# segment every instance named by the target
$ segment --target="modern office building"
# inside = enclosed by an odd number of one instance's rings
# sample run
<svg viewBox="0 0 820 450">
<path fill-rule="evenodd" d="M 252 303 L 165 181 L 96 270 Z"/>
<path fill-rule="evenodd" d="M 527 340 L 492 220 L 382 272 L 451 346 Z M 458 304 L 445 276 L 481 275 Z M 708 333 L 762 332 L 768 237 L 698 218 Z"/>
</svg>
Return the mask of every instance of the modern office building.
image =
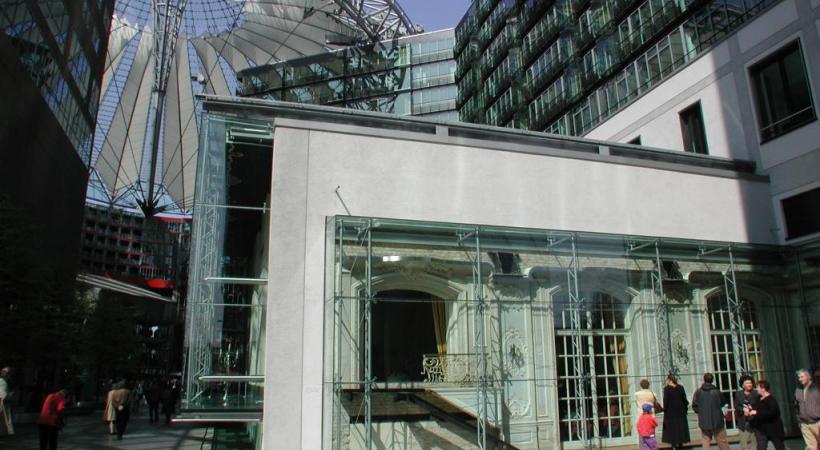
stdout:
<svg viewBox="0 0 820 450">
<path fill-rule="evenodd" d="M 191 229 L 191 221 L 190 217 L 158 216 L 147 218 L 141 214 L 120 209 L 88 204 L 86 208 L 82 237 L 81 267 L 84 272 L 102 275 L 108 275 L 127 280 L 144 280 L 145 287 L 157 289 L 175 289 L 186 283 Z"/>
<path fill-rule="evenodd" d="M 88 170 L 107 43 L 109 25 L 114 1 L 56 1 L 39 2 L 13 1 L 3 3 L 0 13 L 0 60 L 3 69 L 0 73 L 0 89 L 4 106 L 0 112 L 0 194 L 11 208 L 18 211 L 31 226 L 34 237 L 30 243 L 49 256 L 45 262 L 56 276 L 64 277 L 63 281 L 70 282 L 76 273 Z"/>
<path fill-rule="evenodd" d="M 131 357 L 132 366 L 119 368 L 135 379 L 166 375 L 181 370 L 183 348 L 185 300 L 187 292 L 191 229 L 191 217 L 154 216 L 145 218 L 141 213 L 96 205 L 88 203 L 83 226 L 79 281 L 89 288 L 94 302 L 112 302 L 131 317 L 135 326 L 133 332 L 140 345 L 141 353 Z M 121 376 L 125 374 L 109 374 L 113 376 Z"/>
<path fill-rule="evenodd" d="M 817 120 L 817 94 L 820 69 L 810 58 L 820 52 L 817 28 L 820 18 L 818 3 L 791 0 L 701 1 L 516 1 L 475 1 L 456 29 L 458 104 L 461 120 L 612 141 L 755 161 L 759 172 L 771 178 L 771 206 L 776 220 L 771 232 L 779 242 L 799 242 L 817 238 L 820 228 L 820 124 Z"/>
<path fill-rule="evenodd" d="M 785 244 L 771 231 L 777 223 L 770 204 L 772 180 L 754 161 L 540 133 L 318 106 L 209 96 L 205 100 L 195 205 L 189 314 L 189 350 L 181 421 L 240 422 L 259 448 L 365 449 L 374 448 L 634 448 L 636 444 L 634 391 L 643 377 L 660 393 L 666 373 L 674 370 L 690 395 L 709 370 L 727 399 L 743 371 L 765 379 L 783 396 L 794 390 L 794 370 L 819 361 L 810 338 L 820 330 L 820 251 L 817 241 Z M 781 410 L 789 431 L 797 425 L 786 401 Z"/>
<path fill-rule="evenodd" d="M 454 79 L 456 66 L 453 56 L 454 30 L 448 30 L 412 35 L 365 46 L 351 47 L 243 70 L 238 75 L 240 96 L 342 107 L 361 110 L 386 112 L 401 115 L 425 116 L 442 120 L 458 120 L 458 115 L 455 108 L 456 88 Z"/>
</svg>

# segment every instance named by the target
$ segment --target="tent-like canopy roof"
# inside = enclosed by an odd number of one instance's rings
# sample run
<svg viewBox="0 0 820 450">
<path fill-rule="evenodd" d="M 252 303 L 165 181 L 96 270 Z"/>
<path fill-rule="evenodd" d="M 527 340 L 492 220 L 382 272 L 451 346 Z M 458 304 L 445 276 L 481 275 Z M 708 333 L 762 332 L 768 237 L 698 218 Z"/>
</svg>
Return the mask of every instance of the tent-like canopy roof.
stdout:
<svg viewBox="0 0 820 450">
<path fill-rule="evenodd" d="M 411 23 L 395 0 L 166 0 L 162 3 L 152 0 L 118 0 L 115 5 L 116 13 L 112 23 L 92 158 L 92 174 L 89 199 L 127 207 L 140 206 L 148 215 L 160 210 L 186 212 L 192 207 L 198 137 L 199 114 L 194 99 L 196 93 L 231 95 L 236 92 L 236 72 L 246 68 L 317 53 L 338 47 L 328 43 L 343 40 L 358 42 L 397 37 L 414 31 Z"/>
</svg>

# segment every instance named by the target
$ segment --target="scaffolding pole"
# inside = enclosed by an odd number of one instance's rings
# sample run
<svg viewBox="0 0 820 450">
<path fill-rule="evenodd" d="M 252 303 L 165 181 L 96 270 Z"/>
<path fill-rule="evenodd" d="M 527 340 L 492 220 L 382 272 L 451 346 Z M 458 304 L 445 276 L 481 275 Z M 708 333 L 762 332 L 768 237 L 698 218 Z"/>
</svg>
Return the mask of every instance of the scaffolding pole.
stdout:
<svg viewBox="0 0 820 450">
<path fill-rule="evenodd" d="M 654 246 L 655 267 L 651 275 L 653 299 L 657 309 L 656 312 L 657 317 L 655 322 L 657 327 L 657 332 L 662 342 L 658 347 L 659 353 L 659 360 L 662 374 L 676 373 L 676 368 L 674 363 L 671 345 L 671 335 L 669 313 L 669 303 L 664 291 L 663 280 L 663 268 L 660 253 L 659 243 L 656 239 Z"/>
<path fill-rule="evenodd" d="M 587 395 L 586 390 L 586 382 L 589 376 L 584 370 L 583 343 L 583 337 L 581 325 L 581 315 L 584 309 L 584 301 L 580 294 L 578 276 L 578 263 L 576 243 L 576 237 L 574 233 L 569 238 L 571 250 L 571 259 L 567 269 L 567 282 L 570 316 L 570 327 L 572 331 L 573 363 L 573 373 L 576 378 L 575 387 L 575 396 L 576 410 L 581 419 L 578 428 L 580 439 L 586 449 L 592 449 L 592 436 L 589 436 L 586 424 L 588 413 L 586 406 Z M 564 240 L 560 240 L 556 245 Z"/>
<path fill-rule="evenodd" d="M 730 311 L 730 324 L 732 332 L 732 341 L 734 352 L 734 360 L 737 373 L 742 374 L 748 373 L 748 353 L 744 344 L 742 322 L 743 301 L 738 296 L 734 261 L 731 246 L 727 247 L 729 262 L 729 266 L 723 275 L 724 281 L 725 291 Z"/>
<path fill-rule="evenodd" d="M 723 273 L 724 289 L 724 293 L 726 297 L 729 310 L 729 317 L 733 354 L 733 360 L 735 367 L 735 372 L 742 375 L 748 373 L 748 353 L 744 343 L 742 321 L 742 314 L 744 306 L 743 301 L 738 294 L 733 253 L 731 245 L 723 247 L 719 247 L 707 250 L 705 247 L 701 247 L 699 255 L 701 256 L 724 251 L 728 252 L 728 267 Z"/>
<path fill-rule="evenodd" d="M 365 444 L 367 450 L 372 449 L 372 387 L 373 383 L 372 364 L 372 328 L 373 324 L 372 317 L 372 308 L 374 300 L 372 292 L 372 221 L 368 220 L 364 231 L 366 235 L 367 251 L 366 269 L 365 316 L 366 328 L 365 335 L 364 382 L 365 424 Z"/>
<path fill-rule="evenodd" d="M 216 208 L 206 207 L 202 214 L 199 230 L 202 236 L 196 242 L 200 240 L 206 244 L 200 247 L 203 255 L 195 260 L 193 291 L 190 297 L 193 301 L 190 306 L 191 310 L 200 309 L 201 314 L 192 314 L 188 317 L 196 316 L 198 320 L 190 325 L 190 349 L 192 368 L 189 364 L 186 390 L 188 400 L 194 400 L 204 394 L 203 385 L 198 381 L 201 376 L 210 374 L 212 356 L 210 339 L 213 332 L 214 300 L 219 288 L 216 284 L 204 283 L 204 279 L 212 274 L 214 267 L 218 267 L 218 260 L 216 240 L 218 233 L 220 211 Z"/>
<path fill-rule="evenodd" d="M 481 275 L 481 253 L 480 228 L 475 228 L 472 232 L 459 235 L 459 246 L 469 239 L 474 238 L 475 247 L 474 254 L 470 258 L 473 263 L 472 268 L 473 298 L 476 303 L 476 310 L 474 314 L 473 339 L 473 346 L 476 359 L 477 387 L 476 392 L 476 442 L 478 450 L 485 450 L 487 442 L 486 429 L 488 399 L 487 394 L 487 389 L 490 383 L 487 374 L 485 326 L 485 318 L 486 308 Z"/>
<path fill-rule="evenodd" d="M 336 228 L 338 235 L 337 237 L 339 249 L 337 268 L 338 272 L 336 283 L 334 299 L 334 310 L 335 314 L 334 323 L 334 337 L 336 340 L 336 346 L 335 361 L 336 369 L 334 375 L 334 397 L 338 411 L 335 411 L 336 423 L 336 432 L 331 434 L 336 436 L 336 442 L 335 449 L 340 450 L 342 441 L 341 437 L 341 420 L 343 409 L 341 404 L 342 356 L 342 341 L 341 326 L 343 318 L 343 291 L 344 243 L 344 220 L 338 220 Z"/>
</svg>

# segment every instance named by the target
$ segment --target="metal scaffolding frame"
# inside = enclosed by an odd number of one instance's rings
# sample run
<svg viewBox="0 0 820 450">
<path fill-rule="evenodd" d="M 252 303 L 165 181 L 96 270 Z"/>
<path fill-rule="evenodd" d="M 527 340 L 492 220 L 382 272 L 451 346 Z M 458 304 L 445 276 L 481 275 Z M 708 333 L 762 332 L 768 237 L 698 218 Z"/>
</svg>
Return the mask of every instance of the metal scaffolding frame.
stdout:
<svg viewBox="0 0 820 450">
<path fill-rule="evenodd" d="M 372 390 L 374 381 L 374 377 L 372 372 L 373 360 L 372 344 L 373 330 L 373 320 L 372 316 L 374 299 L 372 289 L 372 221 L 368 219 L 365 228 L 359 231 L 359 236 L 364 232 L 367 248 L 366 271 L 365 312 L 365 341 L 364 350 L 365 354 L 364 363 L 364 392 L 365 414 L 365 436 L 366 448 L 369 450 L 372 448 Z"/>
<path fill-rule="evenodd" d="M 649 340 L 656 346 L 661 374 L 677 373 L 675 365 L 671 345 L 671 336 L 668 299 L 665 295 L 663 281 L 664 277 L 662 261 L 660 254 L 660 242 L 656 240 L 647 241 L 629 240 L 627 248 L 627 255 L 633 255 L 639 250 L 649 247 L 653 248 L 652 260 L 654 268 L 650 275 L 652 294 L 652 303 L 655 307 L 655 319 L 656 330 L 659 340 Z"/>
<path fill-rule="evenodd" d="M 194 223 L 192 242 L 203 242 L 201 256 L 192 259 L 191 280 L 204 280 L 208 277 L 221 274 L 213 274 L 214 268 L 220 268 L 222 246 L 217 244 L 221 233 L 224 232 L 224 210 L 216 206 L 224 203 L 223 184 L 224 168 L 220 168 L 224 161 L 205 152 L 199 162 L 200 177 L 197 188 L 202 193 L 201 201 L 196 208 L 200 209 L 201 214 L 196 214 L 197 219 Z M 189 353 L 186 376 L 186 398 L 189 403 L 201 397 L 204 391 L 202 383 L 198 381 L 201 376 L 209 374 L 212 366 L 212 353 L 210 347 L 210 340 L 214 323 L 214 301 L 223 283 L 205 283 L 193 282 L 191 286 L 187 318 L 197 317 L 198 321 L 187 320 L 188 326 L 187 344 Z M 203 137 L 206 143 L 211 133 L 219 135 L 221 130 L 209 123 Z"/>
<path fill-rule="evenodd" d="M 745 305 L 743 299 L 738 296 L 737 283 L 735 273 L 735 267 L 733 251 L 731 245 L 709 249 L 703 246 L 700 248 L 699 255 L 703 256 L 714 253 L 726 251 L 728 257 L 728 266 L 726 270 L 722 272 L 724 287 L 724 294 L 727 300 L 729 308 L 729 320 L 730 324 L 735 372 L 741 374 L 747 374 L 749 365 L 747 349 L 744 344 L 742 317 L 743 310 Z"/>
<path fill-rule="evenodd" d="M 593 446 L 593 437 L 588 434 L 586 423 L 589 416 L 586 406 L 586 382 L 591 379 L 592 374 L 584 372 L 583 339 L 581 321 L 581 313 L 586 314 L 584 298 L 580 295 L 579 282 L 579 268 L 575 232 L 568 236 L 557 239 L 553 236 L 548 236 L 548 251 L 569 241 L 570 260 L 566 270 L 570 318 L 570 327 L 572 331 L 573 365 L 573 372 L 576 378 L 574 397 L 575 395 L 576 409 L 581 421 L 579 428 L 580 440 L 585 448 L 590 450 Z M 593 435 L 598 435 L 598 424 L 593 419 Z M 594 353 L 593 348 L 588 347 L 587 351 L 591 358 Z M 595 389 L 595 383 L 590 383 L 593 390 Z M 590 364 L 590 368 L 594 371 L 594 364 Z"/>
<path fill-rule="evenodd" d="M 193 407 L 196 401 L 201 401 L 208 383 L 214 383 L 202 376 L 226 375 L 214 372 L 214 343 L 217 337 L 217 331 L 222 334 L 218 315 L 228 307 L 254 307 L 249 304 L 229 304 L 222 301 L 226 285 L 263 285 L 267 283 L 267 279 L 224 273 L 224 251 L 227 217 L 230 211 L 257 211 L 262 214 L 270 210 L 264 202 L 261 206 L 232 205 L 227 202 L 226 181 L 228 170 L 224 150 L 224 143 L 227 129 L 221 121 L 207 121 L 202 138 L 202 153 L 198 163 L 197 191 L 200 199 L 195 206 L 195 216 L 192 242 L 198 243 L 192 253 L 191 284 L 187 309 L 187 327 L 186 343 L 188 355 L 185 376 L 185 398 L 189 407 Z M 223 144 L 214 145 L 215 141 Z"/>
<path fill-rule="evenodd" d="M 563 312 L 566 318 L 564 340 L 567 351 L 571 347 L 572 355 L 565 360 L 572 371 L 567 402 L 571 415 L 558 420 L 569 420 L 570 441 L 584 449 L 602 448 L 607 435 L 594 403 L 590 409 L 589 399 L 608 395 L 596 386 L 595 342 L 588 338 L 596 304 L 579 289 L 586 283 L 596 283 L 597 272 L 593 271 L 581 280 L 582 271 L 587 257 L 623 258 L 639 260 L 639 280 L 630 275 L 630 283 L 640 283 L 648 313 L 645 318 L 648 333 L 656 326 L 659 339 L 651 343 L 653 375 L 664 376 L 658 369 L 677 370 L 671 345 L 670 302 L 663 282 L 677 278 L 662 258 L 663 250 L 668 258 L 701 259 L 705 269 L 717 275 L 720 270 L 731 314 L 732 343 L 735 372 L 746 373 L 750 359 L 744 347 L 743 320 L 744 303 L 738 292 L 735 257 L 747 259 L 743 249 L 737 250 L 729 244 L 693 242 L 689 248 L 683 250 L 660 238 L 623 237 L 624 248 L 610 240 L 608 249 L 586 248 L 588 236 L 581 232 L 548 231 L 535 245 L 559 262 L 549 271 L 557 276 L 552 285 L 566 288 L 568 301 Z M 334 348 L 337 355 L 341 356 L 346 345 L 355 345 L 360 353 L 351 364 L 360 364 L 351 381 L 345 381 L 343 373 L 347 368 L 342 358 L 335 358 L 334 388 L 333 426 L 337 431 L 349 425 L 345 423 L 345 383 L 356 388 L 363 396 L 358 404 L 357 443 L 362 439 L 363 448 L 373 449 L 378 429 L 374 428 L 373 413 L 378 414 L 379 400 L 374 372 L 373 334 L 375 293 L 378 288 L 372 278 L 386 270 L 379 265 L 382 239 L 390 243 L 406 243 L 396 236 L 396 230 L 378 218 L 338 218 L 336 224 L 337 247 L 334 298 Z M 475 357 L 469 366 L 475 375 L 469 382 L 470 391 L 467 395 L 475 398 L 474 421 L 475 448 L 485 450 L 500 443 L 493 436 L 497 418 L 493 399 L 494 389 L 499 386 L 493 372 L 494 356 L 488 352 L 493 342 L 490 305 L 494 300 L 486 289 L 487 271 L 482 272 L 482 251 L 500 245 L 489 227 L 459 225 L 458 229 L 428 237 L 430 245 L 454 245 L 460 249 L 464 270 L 460 275 L 463 283 L 473 283 L 465 304 L 467 312 L 465 344 L 471 347 Z M 359 328 L 346 344 L 338 320 L 344 320 L 342 314 L 358 322 Z M 346 278 L 354 269 L 358 295 L 351 296 L 345 288 Z M 348 438 L 343 433 L 334 435 L 333 448 L 344 449 Z M 344 299 L 353 299 L 358 308 L 345 311 Z M 590 267 L 600 267 L 593 260 Z M 720 279 L 709 277 L 710 283 Z"/>
<path fill-rule="evenodd" d="M 474 239 L 474 255 L 470 256 L 472 265 L 473 300 L 476 305 L 473 321 L 473 347 L 477 362 L 476 372 L 478 376 L 476 392 L 476 442 L 478 450 L 485 450 L 487 443 L 488 402 L 487 391 L 492 382 L 489 378 L 487 372 L 487 346 L 485 333 L 486 307 L 481 268 L 481 251 L 480 230 L 477 226 L 474 231 L 459 236 L 459 245 L 464 246 L 470 239 Z"/>
<path fill-rule="evenodd" d="M 342 338 L 341 334 L 342 312 L 340 300 L 343 298 L 343 273 L 345 249 L 344 244 L 345 240 L 344 227 L 344 219 L 337 220 L 335 229 L 337 230 L 336 241 L 339 248 L 338 252 L 337 273 L 333 300 L 334 318 L 333 322 L 334 326 L 335 354 L 334 359 L 335 366 L 333 379 L 334 385 L 333 387 L 335 408 L 341 409 L 342 377 Z M 335 429 L 341 429 L 341 420 L 343 411 L 334 411 L 335 416 Z M 341 439 L 336 438 L 336 449 L 341 450 Z"/>
</svg>

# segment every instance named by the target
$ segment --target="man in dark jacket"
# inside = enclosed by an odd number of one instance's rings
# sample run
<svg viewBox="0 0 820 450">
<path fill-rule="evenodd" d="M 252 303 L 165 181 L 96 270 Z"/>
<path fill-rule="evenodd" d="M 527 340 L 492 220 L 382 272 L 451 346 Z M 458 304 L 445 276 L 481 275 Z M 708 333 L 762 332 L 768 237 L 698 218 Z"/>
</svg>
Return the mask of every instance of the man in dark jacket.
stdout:
<svg viewBox="0 0 820 450">
<path fill-rule="evenodd" d="M 725 427 L 724 416 L 721 408 L 723 404 L 721 392 L 713 385 L 714 378 L 712 374 L 707 372 L 703 376 L 703 384 L 694 394 L 692 404 L 693 411 L 698 414 L 698 424 L 702 434 L 702 445 L 704 450 L 711 450 L 711 439 L 715 439 L 720 450 L 730 450 L 727 439 Z"/>
<path fill-rule="evenodd" d="M 751 450 L 757 448 L 754 432 L 749 425 L 744 414 L 744 408 L 755 408 L 761 395 L 755 390 L 754 381 L 752 377 L 748 375 L 742 375 L 739 380 L 740 389 L 735 392 L 733 404 L 734 408 L 734 416 L 736 421 L 736 425 L 739 430 L 739 445 L 742 450 Z"/>
<path fill-rule="evenodd" d="M 160 379 L 156 379 L 151 382 L 145 394 L 146 398 L 146 401 L 149 407 L 149 423 L 151 424 L 158 423 L 159 419 L 159 405 L 161 400 L 162 390 L 162 385 Z"/>
</svg>

